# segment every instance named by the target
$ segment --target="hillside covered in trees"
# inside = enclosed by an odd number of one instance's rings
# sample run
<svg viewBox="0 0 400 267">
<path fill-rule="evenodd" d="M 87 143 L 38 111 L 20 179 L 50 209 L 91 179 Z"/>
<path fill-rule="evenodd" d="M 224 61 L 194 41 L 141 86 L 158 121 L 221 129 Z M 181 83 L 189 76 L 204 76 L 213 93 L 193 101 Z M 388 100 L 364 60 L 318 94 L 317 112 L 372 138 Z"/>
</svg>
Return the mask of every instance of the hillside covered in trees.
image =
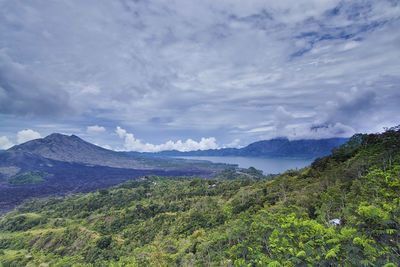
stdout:
<svg viewBox="0 0 400 267">
<path fill-rule="evenodd" d="M 300 170 L 289 170 L 279 176 L 266 178 L 253 169 L 238 173 L 229 169 L 212 179 L 185 177 L 170 178 L 151 176 L 87 194 L 76 194 L 63 198 L 51 198 L 27 202 L 0 220 L 0 266 L 36 266 L 43 263 L 53 266 L 151 266 L 308 266 L 398 266 L 400 262 L 400 132 L 397 127 L 380 134 L 355 135 L 345 144 L 333 150 L 331 155 L 315 160 L 312 165 Z"/>
</svg>

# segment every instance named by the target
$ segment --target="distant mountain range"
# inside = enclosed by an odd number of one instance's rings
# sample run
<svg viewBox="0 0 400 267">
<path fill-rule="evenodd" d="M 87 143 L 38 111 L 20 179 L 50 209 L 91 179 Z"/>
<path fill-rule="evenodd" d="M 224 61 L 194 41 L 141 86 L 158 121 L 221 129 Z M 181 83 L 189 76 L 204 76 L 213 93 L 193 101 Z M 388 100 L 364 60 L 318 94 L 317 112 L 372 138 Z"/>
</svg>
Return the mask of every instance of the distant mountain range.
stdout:
<svg viewBox="0 0 400 267">
<path fill-rule="evenodd" d="M 346 142 L 348 138 L 312 139 L 295 140 L 291 141 L 286 138 L 275 138 L 277 139 L 265 140 L 252 143 L 245 147 L 240 149 L 234 148 L 213 149 L 207 150 L 201 150 L 185 152 L 175 151 L 177 150 L 164 151 L 156 153 L 150 153 L 128 152 L 132 155 L 138 155 L 161 156 L 167 157 L 174 156 L 230 156 L 253 157 L 282 157 L 305 158 L 313 158 L 322 157 L 328 155 L 334 147 L 340 146 Z"/>
</svg>

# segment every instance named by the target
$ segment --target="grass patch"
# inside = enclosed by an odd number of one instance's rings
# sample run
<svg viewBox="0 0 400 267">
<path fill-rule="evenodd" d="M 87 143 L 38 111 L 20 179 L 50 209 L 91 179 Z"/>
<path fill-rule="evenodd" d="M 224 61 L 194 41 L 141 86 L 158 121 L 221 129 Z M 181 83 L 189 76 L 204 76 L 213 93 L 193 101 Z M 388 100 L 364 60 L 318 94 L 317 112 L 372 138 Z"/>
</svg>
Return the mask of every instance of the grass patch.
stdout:
<svg viewBox="0 0 400 267">
<path fill-rule="evenodd" d="M 45 182 L 45 181 L 44 177 L 48 176 L 48 173 L 37 171 L 32 171 L 28 172 L 25 172 L 14 176 L 8 180 L 8 183 L 11 184 L 16 185 L 31 184 L 35 184 L 43 182 Z"/>
</svg>

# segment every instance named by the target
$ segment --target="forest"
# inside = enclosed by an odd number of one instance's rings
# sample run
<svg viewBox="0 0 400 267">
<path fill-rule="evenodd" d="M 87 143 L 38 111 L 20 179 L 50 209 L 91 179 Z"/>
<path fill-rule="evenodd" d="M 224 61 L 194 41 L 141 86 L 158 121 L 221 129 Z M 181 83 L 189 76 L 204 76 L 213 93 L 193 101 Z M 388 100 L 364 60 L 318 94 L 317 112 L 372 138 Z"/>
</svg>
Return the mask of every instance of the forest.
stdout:
<svg viewBox="0 0 400 267">
<path fill-rule="evenodd" d="M 330 155 L 316 160 L 308 167 L 298 170 L 289 170 L 277 176 L 265 176 L 253 168 L 245 170 L 229 169 L 210 179 L 191 177 L 161 177 L 149 175 L 108 188 L 85 194 L 73 194 L 60 198 L 32 199 L 0 218 L 0 266 L 225 266 L 400 266 L 400 129 L 395 127 L 378 134 L 356 134 L 346 143 L 334 149 Z"/>
</svg>

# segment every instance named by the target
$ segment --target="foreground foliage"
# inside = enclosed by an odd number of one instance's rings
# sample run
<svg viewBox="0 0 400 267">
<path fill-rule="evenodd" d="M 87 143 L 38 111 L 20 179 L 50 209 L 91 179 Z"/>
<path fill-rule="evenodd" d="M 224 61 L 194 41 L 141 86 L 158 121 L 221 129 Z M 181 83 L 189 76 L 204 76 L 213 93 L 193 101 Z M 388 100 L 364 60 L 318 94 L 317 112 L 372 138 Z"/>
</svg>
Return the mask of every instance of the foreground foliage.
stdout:
<svg viewBox="0 0 400 267">
<path fill-rule="evenodd" d="M 300 170 L 290 170 L 269 180 L 259 180 L 260 176 L 253 169 L 236 173 L 229 169 L 213 180 L 179 177 L 169 179 L 151 176 L 92 193 L 72 195 L 65 198 L 53 198 L 29 201 L 0 220 L 0 266 L 34 266 L 44 263 L 53 266 L 177 266 L 320 266 L 398 266 L 400 262 L 400 130 L 392 129 L 382 134 L 368 135 L 356 135 L 346 144 L 334 150 L 331 156 L 315 160 L 311 166 Z"/>
</svg>

